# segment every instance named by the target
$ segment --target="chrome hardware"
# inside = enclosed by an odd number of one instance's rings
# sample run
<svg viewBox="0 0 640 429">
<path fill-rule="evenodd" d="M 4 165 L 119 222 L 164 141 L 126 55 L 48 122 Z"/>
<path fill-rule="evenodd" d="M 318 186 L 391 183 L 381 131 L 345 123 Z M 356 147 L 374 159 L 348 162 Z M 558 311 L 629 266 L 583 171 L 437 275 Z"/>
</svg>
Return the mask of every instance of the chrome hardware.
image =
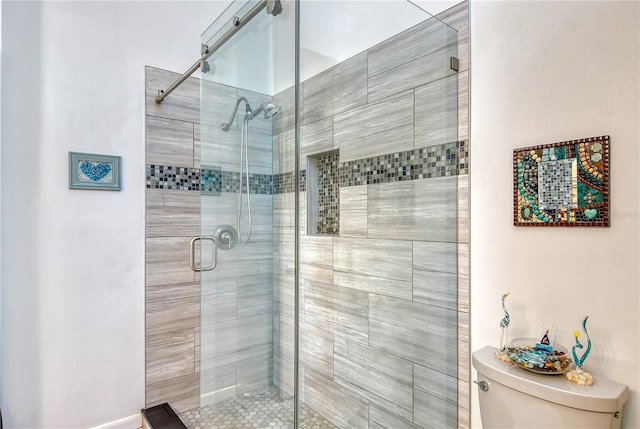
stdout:
<svg viewBox="0 0 640 429">
<path fill-rule="evenodd" d="M 266 9 L 268 14 L 270 14 L 274 16 L 276 16 L 282 12 L 283 8 L 280 0 L 267 0 L 267 4 Z"/>
<path fill-rule="evenodd" d="M 617 411 L 614 413 L 614 417 L 616 418 L 620 418 L 621 414 L 619 411 Z"/>
<path fill-rule="evenodd" d="M 216 239 L 213 237 L 193 237 L 190 242 L 190 269 L 196 272 L 209 271 L 213 270 L 217 264 L 217 248 Z M 206 267 L 197 267 L 195 260 L 195 246 L 196 242 L 204 240 L 213 241 L 213 259 L 212 264 Z"/>
<path fill-rule="evenodd" d="M 237 231 L 233 226 L 227 225 L 221 225 L 214 231 L 214 236 L 217 247 L 223 250 L 228 250 L 234 247 L 238 242 L 238 235 Z"/>
<path fill-rule="evenodd" d="M 489 390 L 489 384 L 487 381 L 483 380 L 479 381 L 474 381 L 474 383 L 478 385 L 478 387 L 481 391 L 486 392 Z"/>
<path fill-rule="evenodd" d="M 450 68 L 455 71 L 459 71 L 460 65 L 460 60 L 456 57 L 452 56 L 451 58 L 450 56 Z"/>
<path fill-rule="evenodd" d="M 237 32 L 267 6 L 267 0 L 261 0 L 254 5 L 254 7 L 245 14 L 242 18 L 234 17 L 232 21 L 233 26 L 212 45 L 207 47 L 207 53 L 201 56 L 190 68 L 165 90 L 159 90 L 155 100 L 156 103 L 160 103 L 179 86 L 190 76 L 201 67 L 203 61 L 207 59 L 227 42 Z"/>
</svg>

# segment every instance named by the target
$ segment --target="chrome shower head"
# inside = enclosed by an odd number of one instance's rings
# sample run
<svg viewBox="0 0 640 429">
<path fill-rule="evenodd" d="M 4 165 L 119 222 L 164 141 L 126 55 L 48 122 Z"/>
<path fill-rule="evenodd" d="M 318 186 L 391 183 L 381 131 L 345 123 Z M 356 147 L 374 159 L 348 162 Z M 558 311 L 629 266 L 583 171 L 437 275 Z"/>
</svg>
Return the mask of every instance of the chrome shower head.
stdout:
<svg viewBox="0 0 640 429">
<path fill-rule="evenodd" d="M 262 112 L 263 114 L 263 118 L 268 119 L 272 117 L 279 112 L 281 106 L 271 103 L 262 103 L 261 105 L 250 113 L 249 114 L 248 119 L 253 119 Z"/>
<path fill-rule="evenodd" d="M 264 108 L 264 118 L 267 119 L 272 117 L 278 113 L 280 109 L 280 106 L 272 103 L 267 103 Z"/>
</svg>

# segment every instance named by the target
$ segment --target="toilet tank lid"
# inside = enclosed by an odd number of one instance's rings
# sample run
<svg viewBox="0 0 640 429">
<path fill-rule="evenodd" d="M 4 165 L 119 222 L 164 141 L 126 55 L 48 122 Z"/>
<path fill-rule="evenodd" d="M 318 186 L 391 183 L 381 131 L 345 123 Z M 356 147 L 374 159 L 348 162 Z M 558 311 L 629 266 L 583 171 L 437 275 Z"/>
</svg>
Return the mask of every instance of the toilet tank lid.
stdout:
<svg viewBox="0 0 640 429">
<path fill-rule="evenodd" d="M 478 373 L 491 380 L 523 393 L 558 404 L 579 409 L 596 412 L 615 412 L 621 410 L 629 395 L 628 387 L 622 384 L 597 377 L 594 377 L 594 384 L 590 386 L 582 386 L 569 382 L 564 375 L 544 375 L 527 371 L 510 362 L 504 362 L 495 358 L 494 354 L 498 348 L 487 346 L 472 354 L 472 363 Z"/>
</svg>

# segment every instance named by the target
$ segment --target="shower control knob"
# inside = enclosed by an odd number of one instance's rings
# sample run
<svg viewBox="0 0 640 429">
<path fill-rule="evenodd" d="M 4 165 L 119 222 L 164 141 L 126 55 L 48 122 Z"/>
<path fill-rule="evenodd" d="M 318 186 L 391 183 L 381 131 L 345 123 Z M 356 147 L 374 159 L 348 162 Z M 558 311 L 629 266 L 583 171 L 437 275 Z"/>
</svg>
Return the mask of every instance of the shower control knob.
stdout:
<svg viewBox="0 0 640 429">
<path fill-rule="evenodd" d="M 225 231 L 221 234 L 220 238 L 222 242 L 227 244 L 229 249 L 230 248 L 233 241 L 233 237 L 230 231 Z"/>
<path fill-rule="evenodd" d="M 234 247 L 238 242 L 238 237 L 237 230 L 233 226 L 229 225 L 221 225 L 216 228 L 214 235 L 218 248 L 222 250 L 228 250 Z"/>
</svg>

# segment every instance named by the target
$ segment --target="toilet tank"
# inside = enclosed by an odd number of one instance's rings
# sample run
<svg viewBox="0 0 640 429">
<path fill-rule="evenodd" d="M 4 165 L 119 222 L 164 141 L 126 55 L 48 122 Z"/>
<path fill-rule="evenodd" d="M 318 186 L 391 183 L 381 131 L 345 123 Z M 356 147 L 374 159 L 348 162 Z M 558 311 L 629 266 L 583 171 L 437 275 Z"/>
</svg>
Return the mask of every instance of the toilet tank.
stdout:
<svg viewBox="0 0 640 429">
<path fill-rule="evenodd" d="M 487 382 L 487 390 L 478 389 L 482 424 L 485 429 L 541 429 L 620 429 L 623 406 L 629 395 L 628 387 L 622 384 L 594 377 L 595 381 L 592 386 L 582 386 L 569 382 L 564 375 L 548 375 L 532 373 L 521 368 L 512 363 L 500 361 L 493 356 L 497 348 L 487 346 L 473 353 L 472 362 L 478 374 L 478 383 Z"/>
</svg>

